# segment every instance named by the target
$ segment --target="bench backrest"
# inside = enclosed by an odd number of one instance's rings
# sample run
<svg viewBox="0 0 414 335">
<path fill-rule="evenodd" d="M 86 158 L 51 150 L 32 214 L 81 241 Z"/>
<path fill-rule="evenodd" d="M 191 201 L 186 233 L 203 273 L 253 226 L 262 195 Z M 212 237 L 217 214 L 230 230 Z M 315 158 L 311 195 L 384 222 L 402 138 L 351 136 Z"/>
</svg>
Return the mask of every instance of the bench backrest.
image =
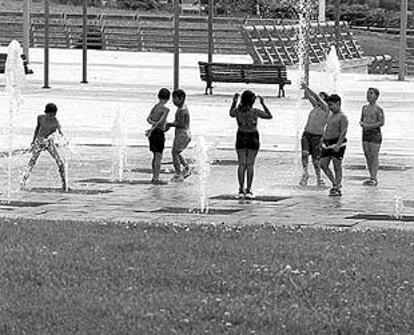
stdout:
<svg viewBox="0 0 414 335">
<path fill-rule="evenodd" d="M 0 53 L 0 73 L 5 73 L 5 68 L 8 55 L 7 53 Z M 33 72 L 32 70 L 28 68 L 28 63 L 26 57 L 22 53 L 21 57 L 23 62 L 24 69 L 26 74 L 32 74 Z"/>
<path fill-rule="evenodd" d="M 287 80 L 287 75 L 286 66 L 279 64 L 271 64 L 267 65 L 257 64 L 245 64 L 223 63 L 215 63 L 199 62 L 200 74 L 201 79 L 205 81 L 221 81 L 219 80 L 237 82 L 243 81 L 250 82 L 278 82 L 281 80 Z"/>
</svg>

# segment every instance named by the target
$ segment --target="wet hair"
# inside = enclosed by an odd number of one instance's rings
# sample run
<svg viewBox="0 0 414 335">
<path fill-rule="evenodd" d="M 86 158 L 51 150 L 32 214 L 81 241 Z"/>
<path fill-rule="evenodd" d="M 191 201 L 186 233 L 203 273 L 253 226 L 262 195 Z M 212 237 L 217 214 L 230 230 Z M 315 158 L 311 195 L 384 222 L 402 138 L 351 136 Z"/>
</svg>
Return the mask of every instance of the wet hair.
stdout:
<svg viewBox="0 0 414 335">
<path fill-rule="evenodd" d="M 180 89 L 177 89 L 173 91 L 172 96 L 181 99 L 183 98 L 185 101 L 186 95 L 186 94 L 184 90 Z"/>
<path fill-rule="evenodd" d="M 161 88 L 158 94 L 158 98 L 161 100 L 169 100 L 171 95 L 170 91 L 166 88 L 162 88 L 162 90 Z"/>
<path fill-rule="evenodd" d="M 241 98 L 241 105 L 247 107 L 252 107 L 256 99 L 256 96 L 254 92 L 250 90 L 246 90 L 242 93 Z"/>
<path fill-rule="evenodd" d="M 57 106 L 53 103 L 47 103 L 45 107 L 45 111 L 43 111 L 47 114 L 56 114 L 57 112 Z"/>
<path fill-rule="evenodd" d="M 321 91 L 320 93 L 319 91 L 319 95 L 325 102 L 329 96 L 329 94 L 323 91 Z"/>
<path fill-rule="evenodd" d="M 377 97 L 381 94 L 380 93 L 379 89 L 371 87 L 369 88 L 368 89 L 369 92 L 370 90 L 374 92 Z"/>
<path fill-rule="evenodd" d="M 338 103 L 338 101 L 340 105 L 341 103 L 341 98 L 340 96 L 336 94 L 331 94 L 333 95 L 328 96 L 325 101 L 328 103 L 330 102 L 334 103 Z"/>
</svg>

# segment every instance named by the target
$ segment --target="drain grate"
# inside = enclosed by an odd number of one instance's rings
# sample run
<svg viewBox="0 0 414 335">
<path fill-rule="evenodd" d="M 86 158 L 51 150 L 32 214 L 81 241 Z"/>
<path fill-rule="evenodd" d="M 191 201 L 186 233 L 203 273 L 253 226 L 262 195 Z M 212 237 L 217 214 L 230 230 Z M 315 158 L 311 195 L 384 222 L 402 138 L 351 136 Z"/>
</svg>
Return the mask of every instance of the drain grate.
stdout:
<svg viewBox="0 0 414 335">
<path fill-rule="evenodd" d="M 22 208 L 27 207 L 37 207 L 46 205 L 50 205 L 52 203 L 42 202 L 25 201 L 13 200 L 10 201 L 6 200 L 0 200 L 0 206 L 9 207 L 18 207 Z"/>
<path fill-rule="evenodd" d="M 377 214 L 358 214 L 353 216 L 347 217 L 344 218 L 347 219 L 361 219 L 371 221 L 399 221 L 410 222 L 414 222 L 414 216 L 412 215 L 404 215 L 400 218 L 398 219 L 392 216 L 393 215 Z"/>
<path fill-rule="evenodd" d="M 411 166 L 407 166 L 401 165 L 400 166 L 396 165 L 380 165 L 379 168 L 379 170 L 390 171 L 405 171 L 411 169 L 413 168 Z M 350 164 L 349 165 L 345 165 L 344 168 L 348 170 L 366 170 L 366 165 Z"/>
<path fill-rule="evenodd" d="M 216 165 L 231 166 L 236 166 L 238 165 L 238 161 L 237 160 L 225 159 L 219 160 L 221 159 L 215 159 L 217 160 L 213 160 L 212 165 Z"/>
<path fill-rule="evenodd" d="M 222 208 L 217 209 L 213 208 L 209 208 L 207 213 L 203 212 L 198 208 L 175 207 L 163 207 L 155 210 L 136 210 L 133 212 L 142 213 L 154 213 L 177 214 L 189 214 L 212 215 L 230 215 L 241 211 L 244 209 Z"/>
<path fill-rule="evenodd" d="M 217 200 L 230 200 L 241 201 L 239 200 L 250 201 L 269 202 L 276 202 L 285 200 L 290 198 L 291 197 L 273 196 L 256 196 L 255 199 L 251 200 L 243 199 L 236 199 L 234 195 L 230 195 L 224 194 L 223 195 L 219 195 L 211 197 L 210 198 L 210 199 Z"/>
<path fill-rule="evenodd" d="M 146 168 L 133 168 L 135 169 L 125 170 L 125 172 L 143 173 L 148 174 L 152 174 L 152 169 Z M 159 171 L 164 174 L 173 174 L 175 173 L 174 170 L 170 170 L 162 169 Z"/>
<path fill-rule="evenodd" d="M 54 193 L 71 194 L 92 195 L 105 194 L 114 192 L 111 190 L 104 190 L 84 189 L 74 189 L 70 188 L 68 191 L 63 191 L 62 189 L 58 188 L 32 188 L 27 190 L 30 192 L 37 193 Z"/>
<path fill-rule="evenodd" d="M 118 184 L 137 185 L 146 185 L 151 184 L 151 180 L 121 180 L 123 181 L 108 179 L 96 178 L 92 178 L 90 179 L 78 180 L 79 183 L 85 183 L 104 184 Z"/>
</svg>

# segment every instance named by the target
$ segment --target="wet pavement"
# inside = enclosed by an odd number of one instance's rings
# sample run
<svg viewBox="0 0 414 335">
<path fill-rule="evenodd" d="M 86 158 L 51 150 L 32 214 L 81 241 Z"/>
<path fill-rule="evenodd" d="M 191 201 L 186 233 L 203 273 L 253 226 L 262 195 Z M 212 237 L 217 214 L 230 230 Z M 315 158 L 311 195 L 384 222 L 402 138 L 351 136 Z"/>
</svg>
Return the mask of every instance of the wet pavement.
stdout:
<svg viewBox="0 0 414 335">
<path fill-rule="evenodd" d="M 350 120 L 349 143 L 344 163 L 343 197 L 328 197 L 328 188 L 316 188 L 314 177 L 309 180 L 309 186 L 301 188 L 298 184 L 301 169 L 298 140 L 310 106 L 302 99 L 300 90 L 292 86 L 287 87 L 287 99 L 276 99 L 276 87 L 269 85 L 216 84 L 214 96 L 204 96 L 204 85 L 198 77 L 196 60 L 203 60 L 204 55 L 183 55 L 181 79 L 188 94 L 188 103 L 192 119 L 193 142 L 185 155 L 193 161 L 195 168 L 194 173 L 185 182 L 151 185 L 151 156 L 143 133 L 147 127 L 145 120 L 159 89 L 172 83 L 172 55 L 117 52 L 90 52 L 90 84 L 79 85 L 81 66 L 73 60 L 81 57 L 80 51 L 52 50 L 51 81 L 52 90 L 41 89 L 42 78 L 41 49 L 33 49 L 32 64 L 35 74 L 29 78 L 24 93 L 25 101 L 16 122 L 14 148 L 17 152 L 12 161 L 12 188 L 9 196 L 7 183 L 8 159 L 0 154 L 0 215 L 4 217 L 18 217 L 56 220 L 160 222 L 173 222 L 179 224 L 198 224 L 202 223 L 238 225 L 259 224 L 348 228 L 354 229 L 385 228 L 414 229 L 414 132 L 407 126 L 414 121 L 414 113 L 410 108 L 414 82 L 399 83 L 393 77 L 347 74 L 342 76 L 338 91 L 344 98 L 344 108 Z M 262 149 L 257 159 L 253 189 L 256 200 L 238 200 L 233 197 L 237 191 L 237 162 L 233 146 L 235 131 L 234 121 L 227 116 L 233 92 L 250 88 L 263 95 L 274 115 L 274 120 L 260 122 Z M 36 115 L 41 113 L 45 104 L 50 101 L 56 102 L 59 108 L 58 117 L 71 144 L 71 151 L 65 151 L 69 166 L 70 191 L 66 193 L 59 190 L 57 167 L 47 153 L 42 154 L 29 181 L 29 189 L 20 190 L 18 181 L 30 156 L 23 150 L 31 140 Z M 384 142 L 380 158 L 379 186 L 375 187 L 362 186 L 362 181 L 368 176 L 360 142 L 360 129 L 357 124 L 367 87 L 378 86 L 382 93 L 379 102 L 385 109 Z M 117 149 L 111 146 L 114 116 L 121 109 L 127 117 L 127 160 L 121 181 L 117 180 L 112 171 L 117 160 Z M 204 139 L 208 145 L 209 175 L 197 171 L 200 138 Z M 170 146 L 172 141 L 172 132 L 168 132 L 162 177 L 165 181 L 171 178 Z M 393 217 L 394 196 L 401 196 L 404 202 L 403 217 L 398 220 Z M 324 72 L 310 73 L 315 83 L 315 90 L 322 90 L 320 78 L 329 79 Z M 222 57 L 221 61 L 250 61 L 241 56 L 237 59 Z M 5 152 L 5 132 L 3 128 L 1 147 Z M 208 206 L 208 213 L 200 213 L 201 204 Z"/>
</svg>

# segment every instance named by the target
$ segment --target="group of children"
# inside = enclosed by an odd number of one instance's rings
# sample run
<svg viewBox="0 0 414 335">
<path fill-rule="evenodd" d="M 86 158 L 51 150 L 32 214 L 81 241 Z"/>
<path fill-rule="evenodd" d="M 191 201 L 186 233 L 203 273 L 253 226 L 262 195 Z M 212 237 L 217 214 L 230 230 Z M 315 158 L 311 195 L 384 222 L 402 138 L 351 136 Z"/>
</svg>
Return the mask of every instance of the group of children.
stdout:
<svg viewBox="0 0 414 335">
<path fill-rule="evenodd" d="M 329 96 L 324 92 L 317 94 L 305 85 L 303 85 L 308 97 L 314 108 L 310 111 L 301 141 L 302 149 L 302 157 L 303 173 L 299 184 L 306 187 L 309 176 L 308 167 L 308 159 L 311 155 L 315 171 L 318 186 L 324 185 L 321 176 L 321 169 L 332 183 L 332 187 L 329 192 L 329 196 L 341 196 L 342 180 L 342 163 L 346 148 L 347 141 L 346 136 L 348 128 L 348 119 L 341 109 L 341 99 L 336 93 Z M 367 98 L 368 104 L 363 106 L 360 122 L 362 129 L 362 145 L 370 177 L 362 183 L 367 186 L 374 186 L 378 185 L 378 181 L 377 177 L 379 165 L 379 151 L 381 146 L 382 140 L 381 128 L 384 124 L 384 113 L 382 108 L 377 105 L 377 101 L 380 93 L 378 89 L 370 87 L 367 91 Z M 331 160 L 333 163 L 333 172 L 329 167 Z"/>
<path fill-rule="evenodd" d="M 299 184 L 306 187 L 309 177 L 309 156 L 311 156 L 316 176 L 316 182 L 318 186 L 325 185 L 321 176 L 321 169 L 333 185 L 328 194 L 334 196 L 341 196 L 342 178 L 342 164 L 347 142 L 346 135 L 348 127 L 348 119 L 341 109 L 341 98 L 336 94 L 329 95 L 323 91 L 317 94 L 307 86 L 303 84 L 306 95 L 314 108 L 310 111 L 301 140 L 303 173 Z M 152 126 L 144 133 L 148 138 L 150 150 L 153 154 L 152 165 L 152 184 L 158 185 L 167 184 L 160 177 L 161 164 L 165 145 L 165 133 L 172 127 L 176 128 L 172 148 L 172 157 L 175 174 L 170 181 L 179 182 L 191 175 L 191 169 L 186 159 L 182 156 L 182 152 L 186 149 L 191 140 L 190 123 L 190 116 L 186 103 L 186 92 L 181 89 L 174 90 L 172 94 L 172 101 L 177 108 L 173 122 L 167 122 L 169 109 L 166 105 L 170 99 L 171 93 L 168 89 L 162 88 L 158 94 L 158 101 L 151 110 L 146 121 Z M 260 147 L 260 138 L 257 126 L 258 119 L 271 119 L 272 115 L 265 103 L 264 98 L 249 90 L 245 90 L 241 96 L 237 92 L 233 98 L 229 113 L 237 122 L 237 130 L 235 147 L 238 159 L 238 167 L 237 174 L 239 185 L 238 198 L 253 199 L 252 185 L 253 181 L 255 160 Z M 377 176 L 379 164 L 378 156 L 382 141 L 381 128 L 384 124 L 384 114 L 382 108 L 377 105 L 379 90 L 375 88 L 368 88 L 367 97 L 368 104 L 363 106 L 360 122 L 362 129 L 362 144 L 370 176 L 363 184 L 369 186 L 376 186 L 378 182 Z M 62 189 L 67 190 L 64 165 L 52 136 L 56 132 L 63 134 L 59 123 L 56 117 L 57 109 L 56 104 L 50 103 L 45 106 L 45 115 L 39 115 L 31 146 L 32 156 L 22 180 L 23 188 L 41 152 L 47 150 L 57 163 L 62 182 Z M 257 98 L 262 108 L 254 108 Z M 333 161 L 333 172 L 329 166 Z"/>
</svg>

